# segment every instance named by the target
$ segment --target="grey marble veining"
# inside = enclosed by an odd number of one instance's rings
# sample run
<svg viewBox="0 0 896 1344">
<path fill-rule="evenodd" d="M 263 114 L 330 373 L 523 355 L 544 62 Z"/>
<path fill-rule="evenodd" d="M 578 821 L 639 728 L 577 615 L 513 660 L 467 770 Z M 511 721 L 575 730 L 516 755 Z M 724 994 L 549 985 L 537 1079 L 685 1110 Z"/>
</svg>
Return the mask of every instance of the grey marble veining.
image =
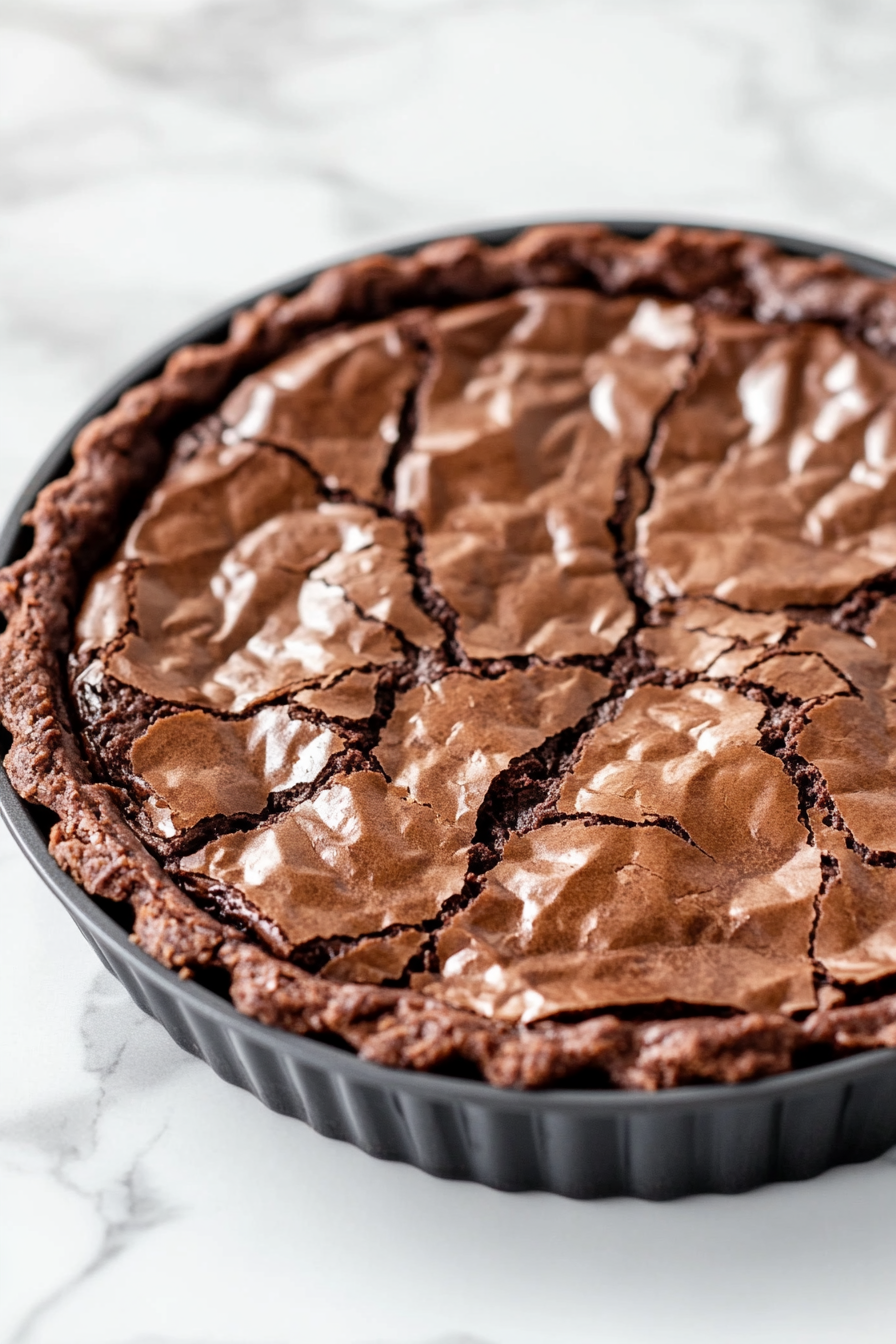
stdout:
<svg viewBox="0 0 896 1344">
<path fill-rule="evenodd" d="M 329 257 L 400 236 L 513 217 L 636 215 L 753 222 L 896 255 L 896 7 L 888 0 L 276 0 L 0 0 L 0 464 L 7 503 L 55 434 L 101 385 L 149 345 L 223 300 Z M 542 1195 L 508 1196 L 377 1162 L 270 1113 L 177 1049 L 107 975 L 5 836 L 0 858 L 6 949 L 0 992 L 0 1340 L 42 1344 L 562 1344 L 783 1340 L 887 1337 L 892 1328 L 896 1239 L 896 1159 L 833 1173 L 805 1185 L 657 1207 L 619 1200 L 584 1206 Z"/>
</svg>

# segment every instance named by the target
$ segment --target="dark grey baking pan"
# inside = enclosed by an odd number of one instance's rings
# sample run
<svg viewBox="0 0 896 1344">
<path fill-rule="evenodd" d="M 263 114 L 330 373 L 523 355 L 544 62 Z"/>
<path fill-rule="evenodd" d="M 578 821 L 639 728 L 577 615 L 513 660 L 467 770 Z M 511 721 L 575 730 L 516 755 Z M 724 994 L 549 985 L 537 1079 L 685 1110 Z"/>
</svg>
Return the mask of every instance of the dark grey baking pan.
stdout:
<svg viewBox="0 0 896 1344">
<path fill-rule="evenodd" d="M 227 1000 L 157 964 L 129 941 L 126 932 L 58 867 L 47 851 L 45 814 L 19 800 L 3 771 L 0 775 L 0 809 L 22 850 L 69 912 L 102 961 L 142 1009 L 157 1019 L 182 1048 L 204 1059 L 223 1078 L 254 1093 L 267 1107 L 305 1121 L 323 1135 L 352 1142 L 373 1156 L 407 1162 L 440 1177 L 477 1181 L 503 1190 L 545 1190 L 579 1198 L 626 1194 L 662 1200 L 692 1193 L 744 1191 L 772 1181 L 806 1179 L 836 1164 L 870 1160 L 896 1143 L 896 1049 L 870 1052 L 771 1078 L 729 1086 L 685 1087 L 652 1094 L 571 1088 L 528 1093 L 500 1091 L 482 1082 L 383 1068 L 336 1047 L 267 1027 L 239 1014 Z M 104 392 L 51 451 L 16 504 L 0 538 L 0 565 L 24 555 L 30 540 L 19 520 L 44 484 L 68 471 L 75 433 L 89 420 L 111 408 L 126 389 L 158 373 L 169 353 L 187 342 L 222 340 L 232 313 L 256 297 L 228 307 L 159 349 Z M 878 277 L 896 276 L 896 268 L 870 257 L 840 252 L 856 270 Z M 837 248 L 764 234 L 785 251 L 813 257 Z M 654 222 L 607 221 L 618 231 L 642 238 L 659 226 Z M 505 243 L 525 225 L 478 233 L 484 242 Z M 304 275 L 277 287 L 285 293 L 299 292 L 314 276 Z M 396 255 L 414 251 L 423 241 L 393 249 Z"/>
</svg>

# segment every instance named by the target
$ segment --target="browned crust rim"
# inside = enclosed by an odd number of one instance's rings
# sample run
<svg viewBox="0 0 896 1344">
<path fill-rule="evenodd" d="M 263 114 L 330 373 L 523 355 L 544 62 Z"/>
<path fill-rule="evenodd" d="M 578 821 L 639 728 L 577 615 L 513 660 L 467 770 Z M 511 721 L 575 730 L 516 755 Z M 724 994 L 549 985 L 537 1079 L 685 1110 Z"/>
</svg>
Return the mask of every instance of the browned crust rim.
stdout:
<svg viewBox="0 0 896 1344">
<path fill-rule="evenodd" d="M 63 670 L 73 620 L 86 580 L 98 565 L 104 540 L 158 477 L 174 432 L 212 409 L 239 378 L 270 361 L 308 335 L 340 322 L 373 320 L 420 304 L 440 306 L 492 297 L 525 285 L 585 285 L 613 295 L 647 290 L 764 320 L 812 320 L 836 324 L 892 357 L 896 352 L 896 283 L 858 275 L 836 257 L 800 258 L 784 255 L 768 242 L 737 233 L 666 227 L 641 242 L 620 236 L 599 225 L 556 225 L 528 229 L 504 246 L 491 247 L 466 237 L 428 245 L 410 257 L 372 256 L 324 271 L 297 297 L 268 296 L 235 316 L 221 344 L 185 346 L 170 356 L 161 375 L 126 392 L 113 410 L 91 422 L 76 439 L 72 472 L 43 489 L 26 520 L 35 528 L 32 549 L 0 574 L 0 607 L 9 624 L 0 641 L 0 716 L 14 739 L 4 764 L 19 796 L 49 808 L 58 818 L 50 834 L 49 853 L 90 894 L 134 907 L 134 941 L 160 962 L 185 974 L 210 963 L 230 972 L 232 1001 L 241 1012 L 293 1032 L 336 1035 L 369 1060 L 424 1070 L 462 1059 L 497 1086 L 535 1087 L 585 1069 L 601 1069 L 617 1087 L 652 1089 L 701 1080 L 732 1082 L 790 1069 L 795 1051 L 820 1044 L 838 1052 L 896 1045 L 896 995 L 859 1007 L 819 1010 L 803 1024 L 778 1015 L 751 1014 L 634 1024 L 604 1014 L 579 1023 L 547 1023 L 521 1028 L 503 1026 L 408 991 L 327 983 L 254 946 L 197 908 L 147 852 L 121 815 L 115 790 L 93 781 L 70 725 Z"/>
</svg>

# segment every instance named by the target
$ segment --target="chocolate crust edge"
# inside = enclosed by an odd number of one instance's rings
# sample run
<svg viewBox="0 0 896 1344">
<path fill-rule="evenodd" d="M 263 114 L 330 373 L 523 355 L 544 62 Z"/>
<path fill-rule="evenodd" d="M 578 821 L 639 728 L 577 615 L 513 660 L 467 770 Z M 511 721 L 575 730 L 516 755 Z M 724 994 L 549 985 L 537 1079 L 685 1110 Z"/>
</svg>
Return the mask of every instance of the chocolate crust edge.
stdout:
<svg viewBox="0 0 896 1344">
<path fill-rule="evenodd" d="M 839 326 L 890 356 L 896 353 L 896 283 L 857 275 L 835 256 L 808 259 L 785 255 L 763 240 L 735 233 L 666 226 L 641 242 L 619 236 L 600 225 L 559 225 L 530 228 L 502 247 L 488 247 L 469 237 L 431 243 L 410 257 L 372 256 L 324 271 L 296 297 L 269 295 L 235 316 L 221 344 L 184 346 L 169 358 L 160 376 L 126 391 L 114 409 L 90 423 L 74 442 L 72 471 L 43 489 L 25 521 L 35 529 L 32 549 L 0 573 L 0 606 L 8 625 L 0 640 L 0 717 L 14 739 L 4 765 L 19 796 L 48 808 L 58 819 L 50 832 L 49 853 L 89 894 L 133 907 L 133 940 L 154 958 L 186 975 L 211 965 L 228 973 L 233 1005 L 261 1022 L 303 1034 L 336 1036 L 363 1057 L 388 1066 L 425 1069 L 464 1065 L 498 1087 L 540 1087 L 585 1070 L 598 1072 L 617 1087 L 650 1090 L 698 1081 L 733 1082 L 786 1071 L 804 1049 L 836 1054 L 896 1044 L 896 994 L 861 1007 L 821 1009 L 802 1024 L 772 1013 L 633 1023 L 605 1014 L 577 1023 L 546 1022 L 529 1027 L 506 1027 L 409 991 L 323 982 L 244 940 L 197 907 L 160 867 L 125 821 L 113 789 L 93 781 L 70 723 L 63 667 L 82 590 L 101 559 L 106 545 L 161 474 L 175 434 L 211 410 L 238 380 L 317 332 L 343 322 L 371 321 L 420 305 L 438 307 L 494 297 L 525 285 L 586 286 L 610 295 L 648 291 L 763 320 L 818 321 Z"/>
</svg>

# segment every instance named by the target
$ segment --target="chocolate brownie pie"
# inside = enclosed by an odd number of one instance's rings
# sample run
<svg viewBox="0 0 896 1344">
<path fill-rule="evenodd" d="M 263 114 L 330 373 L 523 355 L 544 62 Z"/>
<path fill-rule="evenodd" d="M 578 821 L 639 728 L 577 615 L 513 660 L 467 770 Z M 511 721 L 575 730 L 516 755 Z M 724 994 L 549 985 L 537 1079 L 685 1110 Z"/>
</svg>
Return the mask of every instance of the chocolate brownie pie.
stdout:
<svg viewBox="0 0 896 1344">
<path fill-rule="evenodd" d="M 79 435 L 71 474 L 44 489 L 31 515 L 33 549 L 3 573 L 2 717 L 14 740 L 5 765 L 20 795 L 52 811 L 51 853 L 158 960 L 213 987 L 261 1022 L 338 1042 L 386 1065 L 471 1072 L 501 1086 L 539 1087 L 572 1076 L 587 1084 L 652 1089 L 689 1081 L 736 1081 L 896 1040 L 896 286 L 736 234 L 669 228 L 638 242 L 595 225 L 532 229 L 501 248 L 450 239 L 405 258 L 373 257 L 327 271 L 296 297 L 270 296 L 238 316 L 220 344 L 187 347 Z"/>
</svg>

